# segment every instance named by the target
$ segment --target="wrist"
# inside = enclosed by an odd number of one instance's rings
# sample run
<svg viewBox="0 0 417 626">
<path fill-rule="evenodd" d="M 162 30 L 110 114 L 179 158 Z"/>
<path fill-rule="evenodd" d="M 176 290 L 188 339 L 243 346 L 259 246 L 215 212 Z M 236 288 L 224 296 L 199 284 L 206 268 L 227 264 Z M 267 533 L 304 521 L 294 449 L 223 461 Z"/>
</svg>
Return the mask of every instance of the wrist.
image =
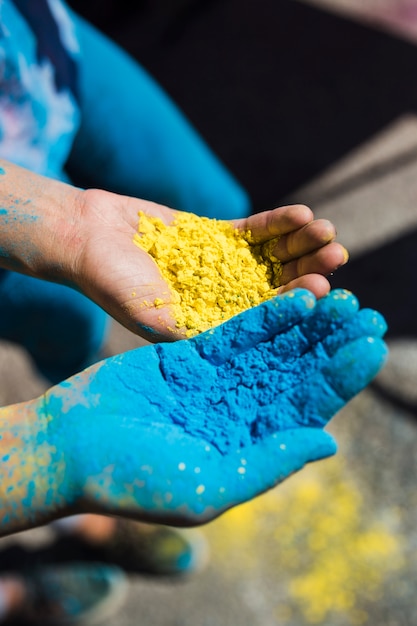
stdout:
<svg viewBox="0 0 417 626">
<path fill-rule="evenodd" d="M 69 474 L 63 450 L 60 450 L 50 436 L 51 424 L 54 418 L 45 411 L 44 396 L 38 399 L 0 408 L 0 453 L 2 460 L 2 479 L 0 483 L 0 536 L 45 524 L 51 520 L 72 512 Z"/>
<path fill-rule="evenodd" d="M 41 176 L 6 161 L 0 159 L 0 267 L 48 280 L 65 283 L 70 281 L 73 274 L 73 267 L 76 257 L 83 191 L 65 183 Z"/>
</svg>

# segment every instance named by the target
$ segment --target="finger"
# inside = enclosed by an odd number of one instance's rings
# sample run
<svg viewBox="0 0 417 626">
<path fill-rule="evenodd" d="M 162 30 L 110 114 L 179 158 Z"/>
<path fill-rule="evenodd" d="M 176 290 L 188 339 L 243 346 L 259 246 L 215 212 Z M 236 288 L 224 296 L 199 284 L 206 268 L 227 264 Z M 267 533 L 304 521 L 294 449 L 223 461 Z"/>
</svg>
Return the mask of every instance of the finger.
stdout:
<svg viewBox="0 0 417 626">
<path fill-rule="evenodd" d="M 388 354 L 388 349 L 385 343 L 382 339 L 373 337 L 363 337 L 341 348 L 332 358 L 326 367 L 324 368 L 323 373 L 337 395 L 347 402 L 368 385 L 384 365 Z M 349 377 L 348 372 L 352 372 Z"/>
<path fill-rule="evenodd" d="M 274 371 L 291 373 L 293 385 L 297 380 L 302 380 L 308 373 L 323 365 L 323 359 L 327 354 L 321 346 L 328 339 L 331 347 L 331 337 L 338 331 L 340 335 L 335 342 L 338 348 L 343 337 L 348 336 L 342 329 L 350 321 L 354 324 L 358 315 L 359 305 L 357 298 L 347 290 L 334 290 L 317 302 L 313 309 L 296 323 L 271 336 L 271 342 L 264 341 L 261 345 L 256 345 L 258 353 L 268 359 L 269 379 L 273 388 L 283 390 L 274 378 Z M 240 360 L 250 358 L 244 353 Z M 318 352 L 317 344 L 320 344 Z M 289 366 L 290 372 L 286 372 Z"/>
<path fill-rule="evenodd" d="M 338 449 L 336 443 L 331 435 L 318 428 L 296 428 L 273 434 L 263 440 L 256 443 L 253 447 L 250 454 L 239 454 L 245 457 L 246 462 L 245 467 L 247 468 L 245 474 L 249 474 L 251 470 L 259 472 L 265 484 L 266 475 L 270 474 L 272 478 L 267 487 L 275 485 L 303 467 L 308 462 L 319 460 L 334 455 Z M 251 468 L 249 461 L 257 465 Z"/>
<path fill-rule="evenodd" d="M 328 275 L 335 271 L 340 267 L 347 263 L 348 259 L 348 254 L 345 248 L 340 244 L 336 242 L 332 242 L 312 252 L 292 261 L 283 264 L 282 271 L 280 278 L 280 282 L 285 284 L 305 274 L 317 274 Z"/>
<path fill-rule="evenodd" d="M 337 449 L 334 439 L 327 433 L 320 429 L 304 428 L 298 428 L 274 434 L 256 442 L 252 447 L 242 449 L 234 454 L 234 459 L 230 456 L 226 457 L 227 467 L 224 472 L 229 478 L 228 488 L 227 492 L 219 493 L 218 498 L 217 509 L 222 510 L 251 499 L 264 492 L 276 486 L 295 472 L 303 468 L 306 463 L 325 458 L 334 455 Z"/>
<path fill-rule="evenodd" d="M 279 288 L 277 293 L 281 295 L 289 291 L 296 289 L 306 289 L 312 292 L 317 299 L 324 297 L 329 292 L 331 287 L 329 282 L 322 274 L 308 274 L 293 280 Z"/>
<path fill-rule="evenodd" d="M 382 338 L 386 332 L 387 328 L 386 322 L 382 315 L 376 311 L 369 309 L 362 309 L 352 318 L 347 321 L 343 326 L 334 333 L 327 336 L 323 342 L 323 346 L 329 356 L 333 356 L 338 349 L 362 337 L 367 337 Z"/>
<path fill-rule="evenodd" d="M 266 256 L 268 257 L 272 256 L 285 263 L 292 259 L 296 259 L 309 253 L 333 241 L 336 236 L 336 230 L 333 224 L 329 220 L 319 219 L 311 222 L 305 226 L 279 238 L 278 240 L 272 240 L 264 245 Z"/>
<path fill-rule="evenodd" d="M 313 213 L 306 205 L 290 205 L 277 208 L 270 211 L 261 212 L 241 220 L 235 220 L 233 223 L 234 227 L 244 231 L 250 231 L 251 235 L 251 242 L 256 243 L 261 243 L 291 232 L 305 225 L 313 220 Z"/>
<path fill-rule="evenodd" d="M 267 301 L 236 316 L 224 323 L 190 340 L 203 358 L 212 363 L 217 365 L 227 362 L 231 357 L 248 350 L 278 334 L 286 331 L 299 322 L 312 311 L 315 305 L 315 299 L 312 293 L 305 290 L 295 290 Z"/>
<path fill-rule="evenodd" d="M 309 344 L 316 344 L 336 329 L 341 327 L 348 320 L 356 316 L 359 309 L 359 303 L 357 299 L 351 292 L 342 289 L 333 290 L 326 296 L 317 302 L 316 306 L 311 315 L 301 322 L 300 327 L 300 331 Z"/>
<path fill-rule="evenodd" d="M 357 311 L 358 301 L 349 293 L 343 298 L 333 291 L 330 296 L 317 303 L 316 309 L 321 309 L 316 316 L 316 311 L 286 332 L 276 336 L 270 344 L 261 344 L 256 350 L 259 363 L 258 384 L 251 387 L 251 393 L 259 405 L 251 410 L 256 417 L 251 425 L 251 434 L 257 437 L 278 429 L 283 430 L 295 427 L 306 410 L 308 415 L 315 406 L 315 395 L 312 401 L 313 408 L 309 408 L 310 382 L 322 371 L 339 349 L 361 338 L 381 338 L 386 330 L 385 320 L 378 313 L 369 310 Z M 243 353 L 238 359 L 242 362 L 252 358 L 251 353 Z M 298 391 L 294 401 L 294 392 L 297 388 L 305 391 L 305 397 Z M 323 383 L 324 394 L 328 385 Z M 237 366 L 243 369 L 241 362 Z M 340 405 L 334 407 L 336 412 Z"/>
<path fill-rule="evenodd" d="M 329 360 L 325 359 L 324 364 L 322 368 L 296 388 L 292 390 L 289 399 L 294 408 L 294 412 L 298 415 L 297 419 L 298 423 L 314 427 L 322 427 L 351 399 L 366 387 L 378 373 L 385 363 L 388 351 L 386 345 L 381 339 L 372 337 L 363 337 L 343 347 Z"/>
</svg>

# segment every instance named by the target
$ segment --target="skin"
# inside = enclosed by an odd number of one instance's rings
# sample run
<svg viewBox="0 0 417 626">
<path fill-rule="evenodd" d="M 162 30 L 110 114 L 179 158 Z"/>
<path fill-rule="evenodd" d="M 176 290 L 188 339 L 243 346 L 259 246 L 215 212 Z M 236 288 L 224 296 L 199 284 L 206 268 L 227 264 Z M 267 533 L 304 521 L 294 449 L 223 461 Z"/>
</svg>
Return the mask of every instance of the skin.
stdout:
<svg viewBox="0 0 417 626">
<path fill-rule="evenodd" d="M 98 304 L 125 327 L 151 341 L 170 341 L 183 338 L 185 333 L 176 328 L 169 305 L 157 309 L 152 305 L 156 297 L 169 302 L 169 290 L 155 263 L 147 253 L 131 244 L 137 228 L 139 210 L 160 218 L 169 225 L 176 213 L 172 209 L 152 202 L 95 189 L 83 190 L 61 182 L 40 176 L 0 159 L 0 267 L 50 281 L 66 284 L 83 293 Z M 345 263 L 348 257 L 345 247 L 335 241 L 336 233 L 333 224 L 326 220 L 314 220 L 312 211 L 304 205 L 293 205 L 278 208 L 231 222 L 238 228 L 251 230 L 254 241 L 265 243 L 284 264 L 282 293 L 295 288 L 307 288 L 319 299 L 331 289 L 325 276 Z"/>
<path fill-rule="evenodd" d="M 387 328 L 382 317 L 374 311 L 360 310 L 356 298 L 345 291 L 332 292 L 319 301 L 307 290 L 295 290 L 236 316 L 224 324 L 187 341 L 151 345 L 104 360 L 45 392 L 42 398 L 0 409 L 0 451 L 4 473 L 0 489 L 0 533 L 8 534 L 70 514 L 86 512 L 128 516 L 139 520 L 187 526 L 206 523 L 230 508 L 275 486 L 307 463 L 332 455 L 336 449 L 333 439 L 323 429 L 333 415 L 370 382 L 384 364 L 387 350 L 382 338 Z M 250 415 L 256 415 L 257 436 L 246 436 L 245 424 L 235 422 L 244 416 L 239 407 L 240 374 L 252 359 L 259 365 L 253 372 Z M 207 416 L 195 431 L 191 407 L 202 408 Z M 223 446 L 213 434 L 214 419 L 223 419 Z M 268 393 L 273 400 L 261 402 Z M 219 396 L 211 401 L 214 388 Z M 175 380 L 170 377 L 174 365 Z"/>
</svg>

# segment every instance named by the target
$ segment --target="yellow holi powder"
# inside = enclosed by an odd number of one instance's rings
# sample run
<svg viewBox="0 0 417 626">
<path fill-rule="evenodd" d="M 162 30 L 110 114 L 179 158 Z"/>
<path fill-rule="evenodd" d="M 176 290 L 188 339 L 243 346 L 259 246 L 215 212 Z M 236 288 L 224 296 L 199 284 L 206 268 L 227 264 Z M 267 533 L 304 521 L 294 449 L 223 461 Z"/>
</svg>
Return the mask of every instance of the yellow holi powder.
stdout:
<svg viewBox="0 0 417 626">
<path fill-rule="evenodd" d="M 240 571 L 250 571 L 254 578 L 276 575 L 276 586 L 274 586 L 275 608 L 280 624 L 331 624 L 343 617 L 343 623 L 353 625 L 370 624 L 367 608 L 378 600 L 405 564 L 402 536 L 388 525 L 371 516 L 356 485 L 346 477 L 346 469 L 340 459 L 334 458 L 321 465 L 306 467 L 301 474 L 261 497 L 231 510 L 206 528 L 213 547 L 213 553 L 225 561 L 219 566 L 230 570 L 230 575 L 238 576 Z"/>
<path fill-rule="evenodd" d="M 148 216 L 140 211 L 138 232 L 133 239 L 135 243 L 153 257 L 170 288 L 177 328 L 186 328 L 188 337 L 205 331 L 237 314 L 274 296 L 279 285 L 282 265 L 269 251 L 271 247 L 250 243 L 251 233 L 239 231 L 227 222 L 201 217 L 188 213 L 178 213 L 170 226 L 166 226 L 161 219 Z M 163 300 L 155 299 L 154 306 L 164 305 Z"/>
</svg>

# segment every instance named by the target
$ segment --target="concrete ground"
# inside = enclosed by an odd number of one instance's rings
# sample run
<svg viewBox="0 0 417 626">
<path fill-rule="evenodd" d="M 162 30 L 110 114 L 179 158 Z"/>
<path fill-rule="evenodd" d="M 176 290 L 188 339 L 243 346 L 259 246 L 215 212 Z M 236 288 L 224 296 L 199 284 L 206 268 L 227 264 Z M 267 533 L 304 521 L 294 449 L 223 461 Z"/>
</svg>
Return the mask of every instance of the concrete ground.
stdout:
<svg viewBox="0 0 417 626">
<path fill-rule="evenodd" d="M 211 560 L 206 570 L 184 582 L 160 581 L 133 576 L 127 601 L 120 613 L 102 626 L 287 626 L 318 624 L 325 626 L 414 626 L 417 622 L 415 595 L 417 591 L 417 489 L 417 326 L 414 320 L 413 277 L 417 222 L 417 117 L 411 112 L 399 116 L 292 192 L 287 197 L 310 204 L 318 217 L 329 217 L 338 227 L 338 236 L 351 252 L 350 267 L 334 275 L 334 285 L 354 288 L 363 304 L 375 306 L 393 323 L 387 337 L 391 358 L 375 382 L 336 416 L 329 428 L 340 444 L 337 457 L 310 466 L 272 492 L 234 510 L 204 528 L 211 550 Z M 45 388 L 22 350 L 9 344 L 0 343 L 0 403 L 5 404 L 33 397 Z M 114 354 L 138 345 L 140 341 L 114 323 L 108 349 Z M 21 534 L 11 540 L 36 545 L 49 540 L 48 530 L 42 529 Z"/>
</svg>

